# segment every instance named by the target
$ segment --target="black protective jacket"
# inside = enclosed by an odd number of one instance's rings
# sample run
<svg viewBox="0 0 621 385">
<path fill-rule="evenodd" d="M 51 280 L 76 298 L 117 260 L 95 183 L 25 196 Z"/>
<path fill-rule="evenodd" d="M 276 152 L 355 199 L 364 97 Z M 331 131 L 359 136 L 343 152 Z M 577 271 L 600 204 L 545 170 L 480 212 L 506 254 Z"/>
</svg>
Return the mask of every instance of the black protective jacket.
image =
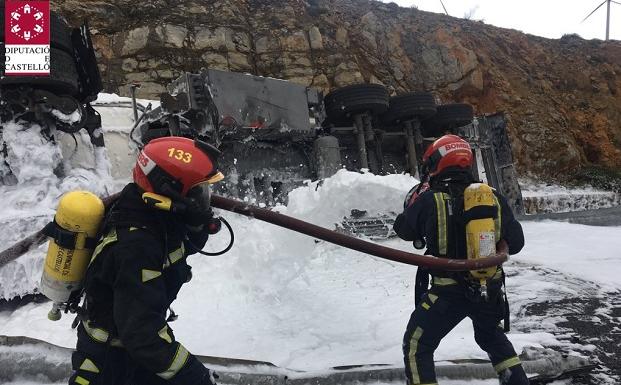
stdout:
<svg viewBox="0 0 621 385">
<path fill-rule="evenodd" d="M 457 259 L 467 259 L 467 254 L 465 230 L 466 224 L 463 214 L 463 191 L 473 180 L 467 175 L 457 174 L 458 181 L 444 182 L 440 180 L 432 181 L 430 189 L 424 192 L 396 219 L 394 229 L 398 236 L 407 241 L 414 241 L 415 244 L 426 245 L 427 249 L 425 254 L 441 257 Z M 522 227 L 515 217 L 505 198 L 494 190 L 499 205 L 500 231 L 500 237 L 497 241 L 504 240 L 508 245 L 510 254 L 517 254 L 524 245 L 524 237 Z M 445 236 L 448 241 L 445 252 L 441 253 L 439 249 L 439 224 L 438 205 L 443 204 L 446 220 L 445 225 L 446 231 Z M 446 193 L 449 199 L 441 203 L 436 198 L 436 193 Z M 448 276 L 455 275 L 449 272 L 435 271 L 431 275 L 442 276 Z M 463 178 L 460 182 L 459 178 Z"/>
<path fill-rule="evenodd" d="M 436 203 L 434 199 L 434 189 L 430 189 L 421 194 L 415 202 L 403 212 L 404 218 L 403 227 L 399 227 L 398 234 L 401 238 L 409 241 L 424 240 L 427 246 L 427 254 L 440 257 L 446 257 L 458 259 L 465 259 L 467 254 L 465 236 L 465 224 L 457 218 L 449 230 L 449 236 L 455 244 L 449 246 L 448 255 L 441 255 L 438 250 L 438 224 Z M 524 244 L 524 237 L 521 225 L 515 218 L 505 198 L 494 190 L 501 207 L 501 239 L 505 240 L 509 247 L 509 254 L 516 254 L 521 250 Z"/>
<path fill-rule="evenodd" d="M 401 239 L 427 245 L 427 250 L 425 254 L 441 257 L 460 259 L 465 259 L 467 254 L 466 243 L 466 224 L 463 212 L 463 192 L 467 186 L 474 182 L 469 173 L 459 172 L 453 172 L 431 181 L 429 189 L 421 194 L 418 198 L 399 215 L 395 221 L 394 230 Z M 522 227 L 513 214 L 506 199 L 495 190 L 493 190 L 499 205 L 501 222 L 501 231 L 500 238 L 495 241 L 505 240 L 509 247 L 509 254 L 517 254 L 524 246 L 524 235 Z M 435 193 L 447 193 L 448 199 L 445 204 L 448 250 L 443 254 L 438 249 L 438 203 L 434 197 Z"/>
<path fill-rule="evenodd" d="M 81 325 L 95 343 L 122 347 L 134 363 L 165 380 L 175 384 L 200 384 L 209 371 L 177 341 L 167 323 L 167 312 L 183 284 L 191 279 L 191 268 L 186 261 L 187 256 L 196 252 L 195 248 L 202 248 L 209 236 L 205 233 L 188 233 L 186 226 L 170 213 L 155 209 L 143 203 L 139 189 L 135 184 L 128 184 L 107 216 L 104 235 L 94 252 L 85 280 L 87 319 Z"/>
</svg>

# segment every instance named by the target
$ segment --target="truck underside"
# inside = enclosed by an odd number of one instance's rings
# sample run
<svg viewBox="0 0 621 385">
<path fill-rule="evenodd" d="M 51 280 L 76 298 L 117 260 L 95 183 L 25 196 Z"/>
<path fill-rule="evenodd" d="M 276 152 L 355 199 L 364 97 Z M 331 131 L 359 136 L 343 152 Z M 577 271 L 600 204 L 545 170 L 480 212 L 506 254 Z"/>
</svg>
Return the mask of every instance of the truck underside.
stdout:
<svg viewBox="0 0 621 385">
<path fill-rule="evenodd" d="M 472 107 L 466 104 L 437 104 L 432 94 L 424 92 L 412 93 L 390 97 L 384 86 L 373 84 L 358 84 L 337 89 L 325 96 L 313 89 L 281 80 L 214 70 L 205 70 L 198 74 L 186 73 L 171 84 L 168 91 L 161 98 L 161 107 L 144 113 L 141 118 L 139 146 L 159 136 L 176 135 L 205 139 L 219 147 L 224 152 L 221 167 L 228 179 L 220 187 L 222 193 L 269 205 L 284 203 L 288 192 L 305 181 L 321 179 L 332 175 L 342 168 L 353 171 L 368 170 L 378 175 L 407 172 L 419 177 L 422 154 L 428 144 L 445 133 L 456 133 L 470 141 L 476 156 L 475 175 L 507 195 L 517 213 L 523 212 L 522 199 L 514 168 L 504 115 L 499 114 L 474 118 Z"/>
</svg>

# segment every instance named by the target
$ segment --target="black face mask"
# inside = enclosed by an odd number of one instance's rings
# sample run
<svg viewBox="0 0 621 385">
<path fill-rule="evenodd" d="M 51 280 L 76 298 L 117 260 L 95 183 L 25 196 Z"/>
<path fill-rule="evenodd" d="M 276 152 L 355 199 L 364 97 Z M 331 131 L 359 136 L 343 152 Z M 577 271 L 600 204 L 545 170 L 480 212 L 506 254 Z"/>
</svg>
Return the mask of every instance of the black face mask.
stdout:
<svg viewBox="0 0 621 385">
<path fill-rule="evenodd" d="M 211 193 L 209 185 L 206 182 L 195 186 L 190 189 L 184 198 L 184 202 L 187 207 L 185 211 L 182 215 L 182 218 L 185 223 L 192 226 L 203 224 L 213 215 L 210 204 Z"/>
<path fill-rule="evenodd" d="M 209 184 L 203 183 L 193 187 L 189 189 L 187 195 L 186 193 L 186 198 L 192 200 L 196 204 L 202 208 L 206 209 L 210 207 L 210 202 L 211 194 Z"/>
</svg>

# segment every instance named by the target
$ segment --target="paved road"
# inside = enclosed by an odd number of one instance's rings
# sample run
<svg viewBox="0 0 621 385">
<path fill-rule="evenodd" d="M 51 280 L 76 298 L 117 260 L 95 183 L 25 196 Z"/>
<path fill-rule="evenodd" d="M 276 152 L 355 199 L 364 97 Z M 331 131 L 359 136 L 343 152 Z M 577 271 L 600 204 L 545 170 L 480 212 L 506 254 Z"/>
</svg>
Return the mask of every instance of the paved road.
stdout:
<svg viewBox="0 0 621 385">
<path fill-rule="evenodd" d="M 530 215 L 524 215 L 518 216 L 518 220 L 525 221 L 550 220 L 564 221 L 581 224 L 597 226 L 621 226 L 621 206 L 594 210 L 589 210 L 573 212 L 559 213 L 546 213 Z"/>
<path fill-rule="evenodd" d="M 518 264 L 522 266 L 516 270 L 518 275 L 526 275 L 535 279 L 543 280 L 552 285 L 546 292 L 545 296 L 538 297 L 520 304 L 520 313 L 528 323 L 521 322 L 519 315 L 514 324 L 518 330 L 531 331 L 546 331 L 555 335 L 563 344 L 553 349 L 578 352 L 587 357 L 593 362 L 597 363 L 601 366 L 590 374 L 574 378 L 568 383 L 572 385 L 621 385 L 621 314 L 621 291 L 605 291 L 593 283 L 576 277 L 566 275 L 552 269 Z"/>
</svg>

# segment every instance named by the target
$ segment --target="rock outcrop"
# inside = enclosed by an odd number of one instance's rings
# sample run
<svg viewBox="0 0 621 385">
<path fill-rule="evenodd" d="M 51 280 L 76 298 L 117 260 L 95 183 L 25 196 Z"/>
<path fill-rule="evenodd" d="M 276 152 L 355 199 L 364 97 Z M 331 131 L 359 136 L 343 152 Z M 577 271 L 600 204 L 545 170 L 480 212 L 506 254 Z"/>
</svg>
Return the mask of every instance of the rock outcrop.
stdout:
<svg viewBox="0 0 621 385">
<path fill-rule="evenodd" d="M 432 91 L 444 102 L 464 101 L 473 104 L 478 114 L 502 111 L 507 113 L 515 158 L 519 171 L 554 177 L 587 164 L 609 167 L 621 167 L 621 43 L 582 39 L 574 34 L 551 40 L 475 22 L 367 0 L 214 0 L 153 0 L 142 3 L 118 0 L 57 0 L 53 4 L 73 25 L 89 18 L 107 91 L 127 95 L 129 83 L 141 82 L 141 97 L 154 97 L 164 89 L 164 85 L 183 71 L 196 71 L 204 66 L 285 79 L 325 90 L 360 82 L 382 83 L 398 93 L 411 90 Z"/>
</svg>

